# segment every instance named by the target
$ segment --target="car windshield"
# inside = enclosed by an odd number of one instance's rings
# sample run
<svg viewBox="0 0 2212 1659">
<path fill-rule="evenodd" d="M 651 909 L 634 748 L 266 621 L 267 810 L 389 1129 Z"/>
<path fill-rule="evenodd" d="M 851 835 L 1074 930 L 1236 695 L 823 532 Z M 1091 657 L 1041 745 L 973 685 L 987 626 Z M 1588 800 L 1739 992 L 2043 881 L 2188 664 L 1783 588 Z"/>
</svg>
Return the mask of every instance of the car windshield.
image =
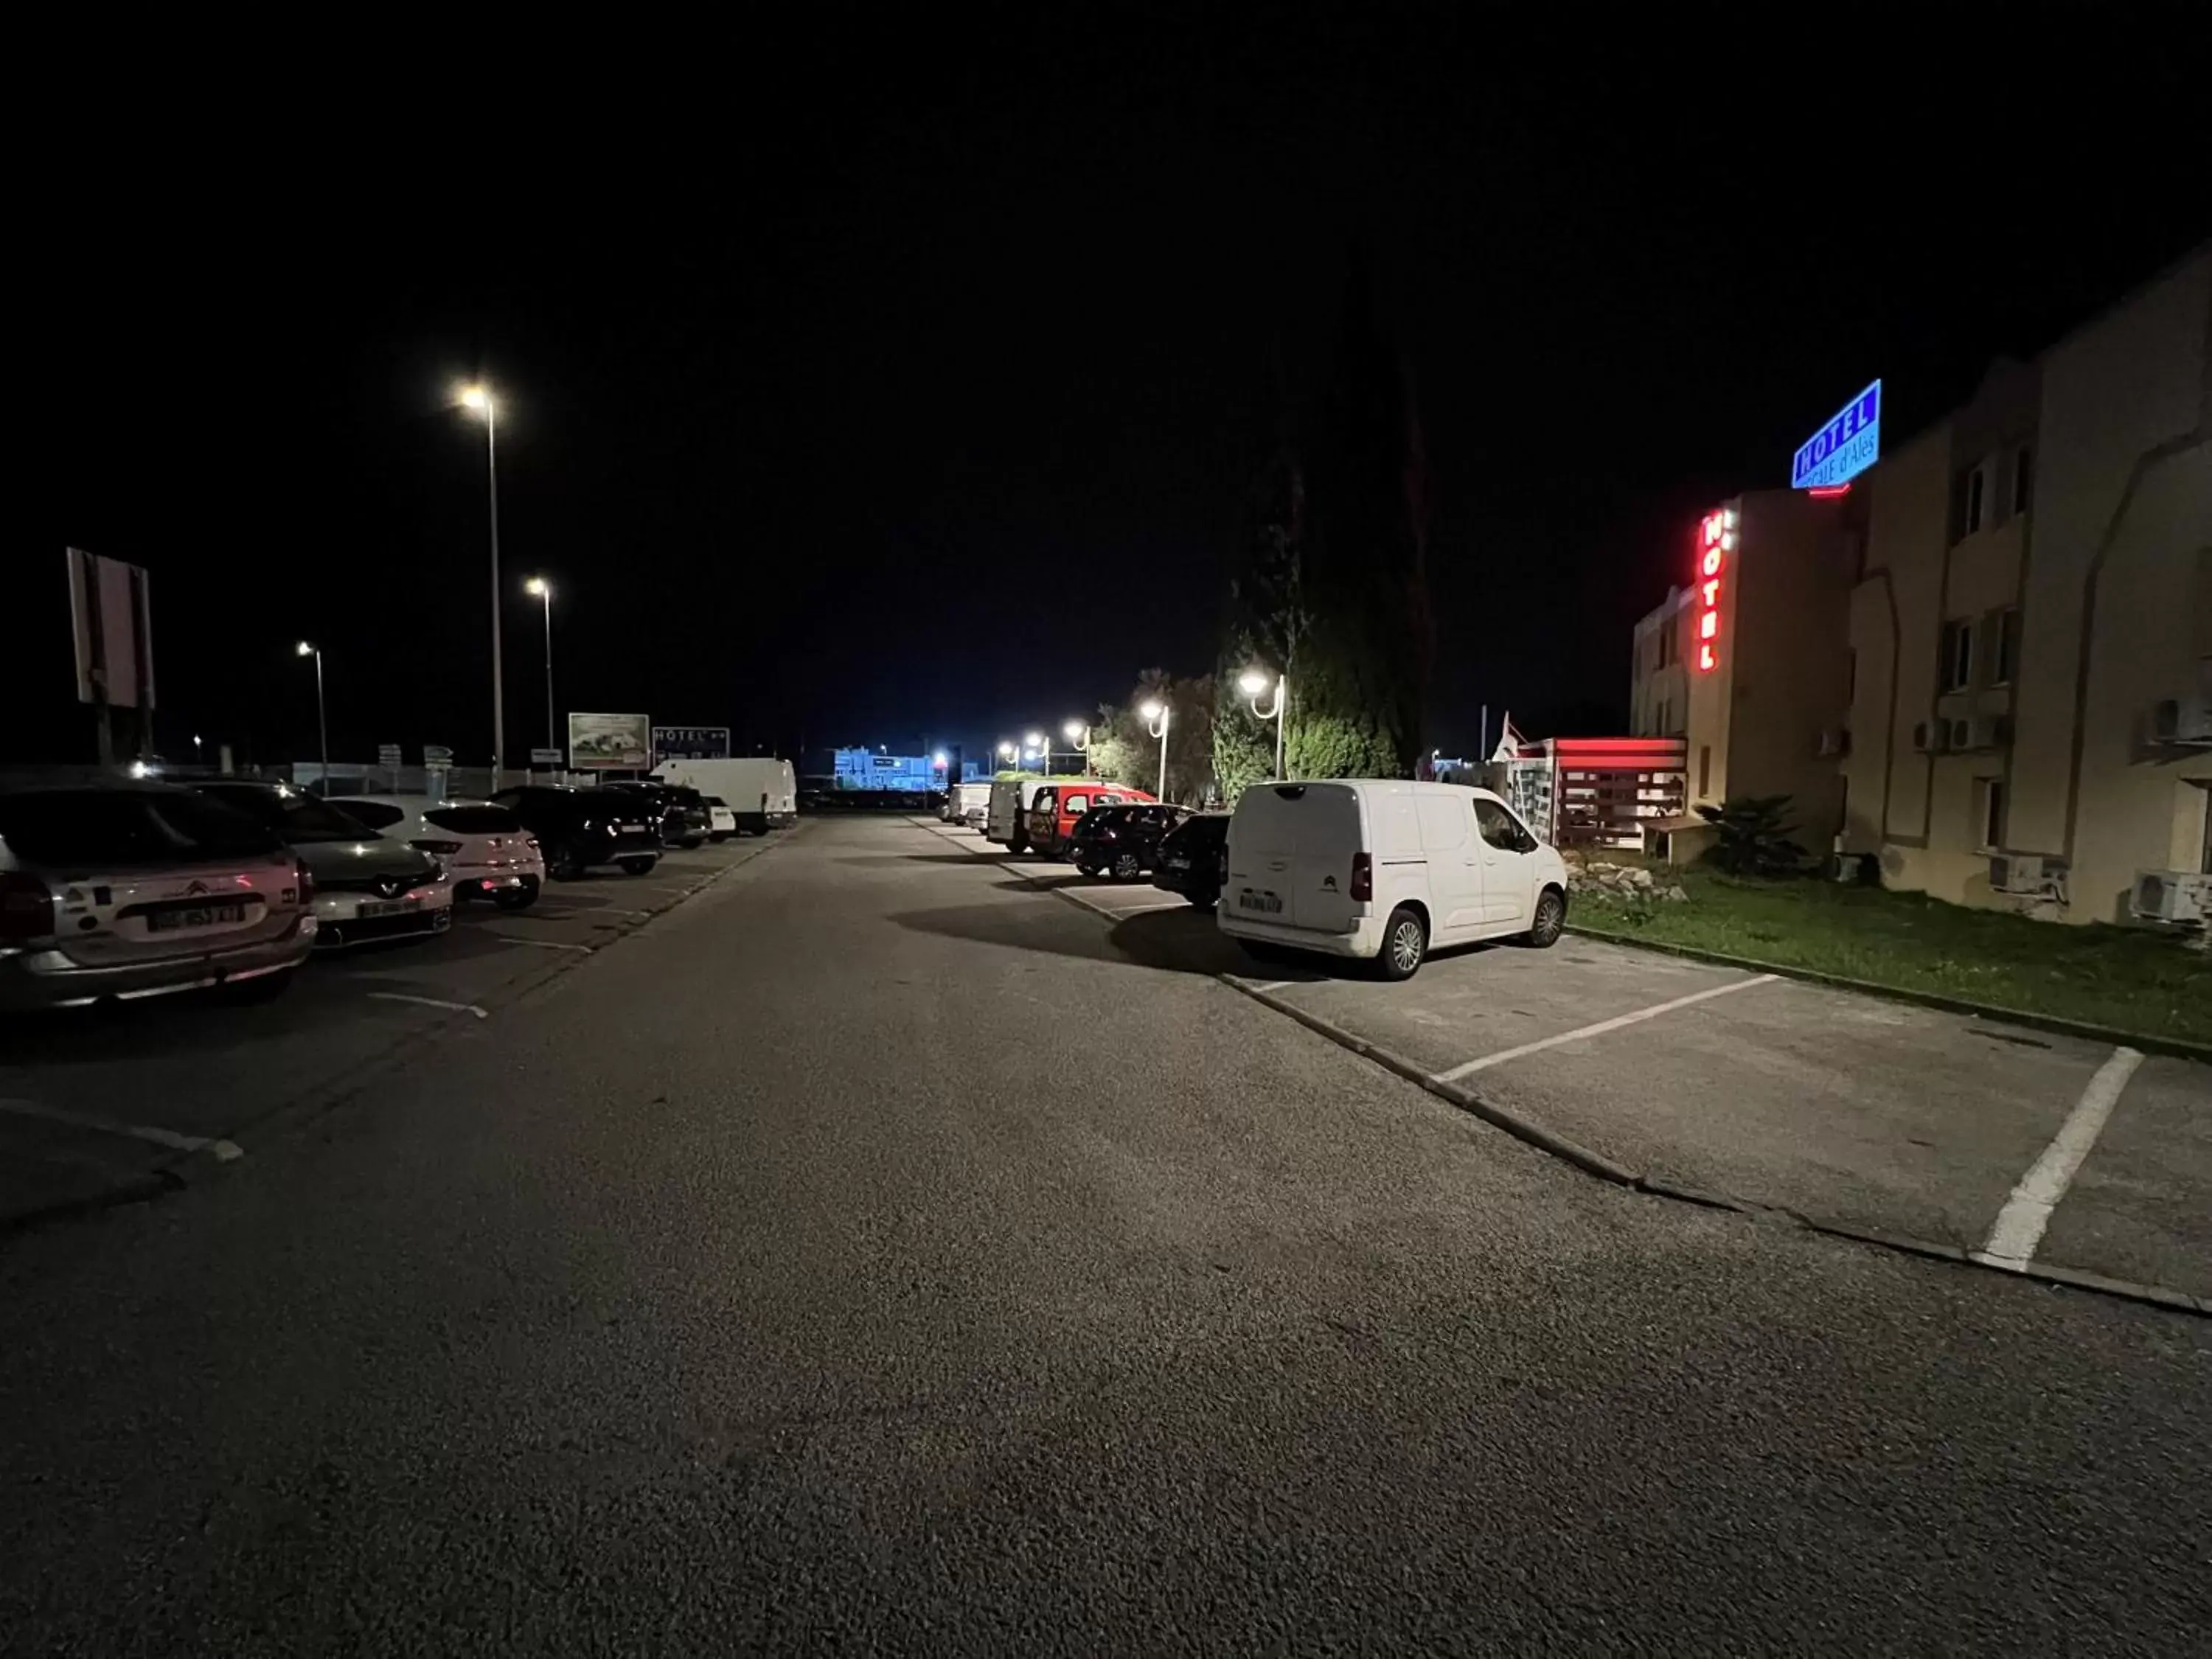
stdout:
<svg viewBox="0 0 2212 1659">
<path fill-rule="evenodd" d="M 88 788 L 0 794 L 0 838 L 15 857 L 27 863 L 109 867 L 268 855 L 279 850 L 283 842 L 269 829 L 223 803 L 185 792 Z"/>
</svg>

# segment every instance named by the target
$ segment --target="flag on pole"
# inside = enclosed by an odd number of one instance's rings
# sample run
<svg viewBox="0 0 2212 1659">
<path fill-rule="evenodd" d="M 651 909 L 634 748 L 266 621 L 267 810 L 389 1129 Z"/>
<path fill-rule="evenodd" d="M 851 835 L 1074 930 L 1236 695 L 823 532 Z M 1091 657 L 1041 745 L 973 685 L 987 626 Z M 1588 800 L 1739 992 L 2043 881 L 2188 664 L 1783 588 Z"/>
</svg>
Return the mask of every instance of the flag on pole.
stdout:
<svg viewBox="0 0 2212 1659">
<path fill-rule="evenodd" d="M 1504 714 L 1498 744 L 1490 758 L 1494 762 L 1506 762 L 1516 758 L 1520 747 L 1523 746 L 1526 740 L 1512 723 L 1509 709 Z"/>
</svg>

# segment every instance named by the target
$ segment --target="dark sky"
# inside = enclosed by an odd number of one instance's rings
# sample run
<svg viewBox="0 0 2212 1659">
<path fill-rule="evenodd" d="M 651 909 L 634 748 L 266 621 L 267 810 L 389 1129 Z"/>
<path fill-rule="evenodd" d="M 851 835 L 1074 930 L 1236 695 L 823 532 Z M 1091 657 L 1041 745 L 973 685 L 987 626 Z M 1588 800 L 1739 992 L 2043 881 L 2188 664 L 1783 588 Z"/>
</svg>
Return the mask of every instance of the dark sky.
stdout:
<svg viewBox="0 0 2212 1659">
<path fill-rule="evenodd" d="M 1518 10 L 1348 8 L 1031 16 L 889 40 L 858 10 L 781 37 L 764 27 L 532 66 L 512 40 L 325 49 L 330 76 L 270 78 L 204 37 L 100 88 L 130 133 L 52 143 L 27 195 L 24 415 L 37 428 L 28 518 L 11 525 L 4 679 L 22 758 L 88 755 L 89 719 L 70 702 L 63 545 L 85 545 L 152 570 L 166 751 L 199 732 L 269 759 L 313 752 L 313 683 L 292 641 L 325 647 L 334 752 L 440 741 L 478 761 L 489 748 L 489 612 L 481 428 L 447 406 L 453 382 L 481 371 L 500 387 L 509 756 L 544 739 L 540 616 L 522 578 L 552 576 L 560 705 L 736 726 L 738 743 L 987 741 L 1120 696 L 1147 665 L 1200 672 L 1213 659 L 1222 564 L 1274 424 L 1279 362 L 1296 401 L 1319 388 L 1352 259 L 1370 263 L 1382 321 L 1416 376 L 1439 510 L 1430 552 L 1441 644 L 1428 740 L 1464 750 L 1482 703 L 1535 733 L 1601 730 L 1626 718 L 1628 627 L 1676 574 L 1691 514 L 1723 492 L 1786 482 L 1790 450 L 1869 378 L 1886 377 L 1892 446 L 1966 394 L 1992 356 L 2035 350 L 2212 233 L 2202 129 L 2201 66 L 2161 28 L 2095 12 L 1977 15 L 1973 39 L 1786 36 L 1684 22 L 1669 36 L 1526 33 Z"/>
</svg>

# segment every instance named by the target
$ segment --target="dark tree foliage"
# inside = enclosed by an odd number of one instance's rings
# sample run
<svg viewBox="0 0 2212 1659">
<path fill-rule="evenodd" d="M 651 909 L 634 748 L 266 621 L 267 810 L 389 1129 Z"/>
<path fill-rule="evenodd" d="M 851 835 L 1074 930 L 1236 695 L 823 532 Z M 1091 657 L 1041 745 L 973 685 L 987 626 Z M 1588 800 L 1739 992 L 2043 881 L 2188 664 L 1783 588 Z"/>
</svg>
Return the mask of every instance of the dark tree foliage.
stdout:
<svg viewBox="0 0 2212 1659">
<path fill-rule="evenodd" d="M 1697 811 L 1717 827 L 1717 839 L 1706 855 L 1707 861 L 1727 873 L 1750 876 L 1776 876 L 1796 873 L 1808 857 L 1803 848 L 1788 838 L 1795 825 L 1784 822 L 1791 798 L 1787 795 L 1755 797 L 1731 797 L 1718 806 L 1699 805 Z"/>
</svg>

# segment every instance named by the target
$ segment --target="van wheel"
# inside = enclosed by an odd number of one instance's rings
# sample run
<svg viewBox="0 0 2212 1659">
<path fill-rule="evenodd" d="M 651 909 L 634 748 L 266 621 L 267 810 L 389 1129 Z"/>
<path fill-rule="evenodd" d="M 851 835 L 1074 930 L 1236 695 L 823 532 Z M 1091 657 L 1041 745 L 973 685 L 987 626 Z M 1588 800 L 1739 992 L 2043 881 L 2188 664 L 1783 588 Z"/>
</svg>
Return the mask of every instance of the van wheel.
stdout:
<svg viewBox="0 0 2212 1659">
<path fill-rule="evenodd" d="M 1386 924 L 1382 947 L 1376 958 L 1378 972 L 1386 981 L 1401 981 L 1409 979 L 1418 971 L 1425 957 L 1427 940 L 1426 927 L 1419 913 L 1408 906 L 1400 906 L 1392 912 Z"/>
<path fill-rule="evenodd" d="M 1029 845 L 1026 836 L 1020 832 L 1015 832 L 1010 836 L 1006 844 L 1007 852 L 1011 854 L 1019 854 L 1028 851 Z"/>
<path fill-rule="evenodd" d="M 1565 911 L 1565 899 L 1557 888 L 1547 888 L 1540 896 L 1535 909 L 1531 930 L 1525 936 L 1527 942 L 1536 948 L 1548 948 L 1556 943 L 1563 931 Z"/>
</svg>

